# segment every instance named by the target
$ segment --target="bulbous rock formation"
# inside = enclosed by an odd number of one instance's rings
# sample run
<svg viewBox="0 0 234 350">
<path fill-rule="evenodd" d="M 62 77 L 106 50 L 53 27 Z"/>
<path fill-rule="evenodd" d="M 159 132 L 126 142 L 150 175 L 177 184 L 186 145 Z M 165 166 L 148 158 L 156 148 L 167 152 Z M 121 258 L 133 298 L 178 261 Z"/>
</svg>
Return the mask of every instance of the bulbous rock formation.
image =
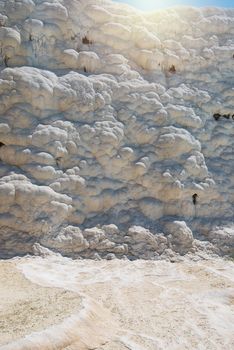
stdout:
<svg viewBox="0 0 234 350">
<path fill-rule="evenodd" d="M 0 4 L 0 33 L 1 51 L 0 86 L 0 256 L 9 256 L 34 252 L 32 247 L 38 244 L 70 256 L 96 257 L 109 255 L 152 258 L 170 250 L 183 255 L 200 244 L 195 238 L 210 241 L 214 252 L 224 254 L 232 252 L 234 231 L 233 213 L 234 191 L 234 140 L 233 136 L 234 88 L 234 10 L 211 8 L 200 9 L 183 7 L 148 13 L 139 12 L 130 7 L 108 1 L 80 0 L 2 0 Z M 99 224 L 112 229 L 93 228 Z M 214 115 L 231 117 L 215 119 Z"/>
</svg>

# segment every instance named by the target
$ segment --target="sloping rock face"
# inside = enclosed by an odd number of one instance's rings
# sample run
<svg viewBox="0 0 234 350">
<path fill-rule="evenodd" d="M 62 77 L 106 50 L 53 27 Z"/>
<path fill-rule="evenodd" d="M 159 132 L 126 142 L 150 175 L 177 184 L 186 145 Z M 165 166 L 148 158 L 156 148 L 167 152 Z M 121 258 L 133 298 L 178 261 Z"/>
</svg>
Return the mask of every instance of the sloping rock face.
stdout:
<svg viewBox="0 0 234 350">
<path fill-rule="evenodd" d="M 1 51 L 0 98 L 0 256 L 31 253 L 35 242 L 68 255 L 92 256 L 101 252 L 126 256 L 130 251 L 132 256 L 148 256 L 146 251 L 155 251 L 160 255 L 166 248 L 183 254 L 191 249 L 195 236 L 212 242 L 215 252 L 230 253 L 233 245 L 234 226 L 233 219 L 234 185 L 234 133 L 234 10 L 211 8 L 176 8 L 144 14 L 129 7 L 108 1 L 80 0 L 2 0 L 0 4 L 0 31 Z M 102 228 L 89 228 L 98 225 L 116 224 L 110 235 Z"/>
</svg>

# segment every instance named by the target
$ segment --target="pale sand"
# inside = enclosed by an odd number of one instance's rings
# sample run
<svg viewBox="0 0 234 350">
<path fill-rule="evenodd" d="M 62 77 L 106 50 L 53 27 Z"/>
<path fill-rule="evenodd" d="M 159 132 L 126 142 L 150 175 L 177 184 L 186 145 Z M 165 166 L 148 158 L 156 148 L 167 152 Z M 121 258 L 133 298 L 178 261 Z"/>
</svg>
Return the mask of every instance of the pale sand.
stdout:
<svg viewBox="0 0 234 350">
<path fill-rule="evenodd" d="M 184 262 L 172 264 L 167 262 L 139 261 L 132 262 L 124 261 L 72 261 L 64 258 L 52 257 L 47 259 L 37 258 L 19 259 L 12 264 L 1 262 L 1 281 L 4 279 L 0 303 L 1 317 L 5 312 L 4 327 L 4 342 L 9 342 L 28 334 L 32 335 L 5 346 L 0 346 L 0 350 L 54 350 L 58 349 L 75 350 L 87 349 L 104 350 L 182 350 L 186 349 L 203 350 L 232 350 L 234 346 L 234 263 L 220 259 L 200 262 Z M 15 264 L 31 281 L 47 288 L 38 287 L 27 281 L 14 269 Z M 53 328 L 48 325 L 57 324 L 70 313 L 74 315 Z M 54 287 L 66 289 L 70 292 L 66 294 Z M 40 305 L 44 305 L 43 313 L 45 318 L 41 317 Z M 31 334 L 31 332 L 43 328 L 41 332 Z M 16 308 L 17 312 L 12 312 L 12 304 Z M 9 271 L 12 277 L 8 281 Z M 30 308 L 34 305 L 33 314 Z M 79 311 L 80 299 L 82 306 Z M 74 304 L 78 309 L 74 310 Z"/>
<path fill-rule="evenodd" d="M 58 324 L 75 310 L 81 310 L 81 298 L 75 293 L 65 290 L 57 288 L 50 288 L 42 287 L 29 281 L 16 267 L 16 260 L 14 261 L 1 261 L 0 266 L 0 345 L 4 344 L 22 337 L 35 331 L 40 331 L 51 325 Z"/>
</svg>

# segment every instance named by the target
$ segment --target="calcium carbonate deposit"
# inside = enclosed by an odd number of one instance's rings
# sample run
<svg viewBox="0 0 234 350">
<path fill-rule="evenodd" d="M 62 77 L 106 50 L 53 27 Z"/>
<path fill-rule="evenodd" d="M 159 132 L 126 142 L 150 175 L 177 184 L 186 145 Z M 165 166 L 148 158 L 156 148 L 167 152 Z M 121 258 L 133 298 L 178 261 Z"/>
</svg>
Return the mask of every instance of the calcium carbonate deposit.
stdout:
<svg viewBox="0 0 234 350">
<path fill-rule="evenodd" d="M 62 257 L 51 256 L 47 258 L 36 257 L 16 259 L 12 261 L 0 263 L 0 350 L 143 350 L 234 350 L 234 289 L 233 262 L 216 259 L 196 262 L 188 261 L 173 264 L 165 261 L 147 261 L 139 260 L 132 262 L 116 259 L 112 261 L 74 260 Z M 27 278 L 14 269 L 15 264 Z"/>
<path fill-rule="evenodd" d="M 148 13 L 142 13 L 128 6 L 104 0 L 1 0 L 0 5 L 0 35 L 1 51 L 0 90 L 0 199 L 0 256 L 7 257 L 29 253 L 46 254 L 51 250 L 67 256 L 110 259 L 117 257 L 155 259 L 190 254 L 232 254 L 234 235 L 233 206 L 234 198 L 234 84 L 234 9 L 202 8 L 204 9 L 182 7 Z"/>
<path fill-rule="evenodd" d="M 144 13 L 122 4 L 105 0 L 0 0 L 0 260 L 0 350 L 234 350 L 234 278 L 233 273 L 234 219 L 234 9 L 180 7 L 148 13 Z"/>
</svg>

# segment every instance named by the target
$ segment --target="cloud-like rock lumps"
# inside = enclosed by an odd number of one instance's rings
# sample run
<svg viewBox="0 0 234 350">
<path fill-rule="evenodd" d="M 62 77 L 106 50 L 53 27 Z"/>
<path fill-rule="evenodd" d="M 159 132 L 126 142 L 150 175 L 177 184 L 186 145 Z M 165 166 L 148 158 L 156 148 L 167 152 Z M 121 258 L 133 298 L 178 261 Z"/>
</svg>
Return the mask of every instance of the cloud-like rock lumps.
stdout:
<svg viewBox="0 0 234 350">
<path fill-rule="evenodd" d="M 155 258 L 165 253 L 185 254 L 198 248 L 197 237 L 211 242 L 211 251 L 224 254 L 231 252 L 233 243 L 234 160 L 233 156 L 234 96 L 233 88 L 234 64 L 234 13 L 232 9 L 200 9 L 183 7 L 144 14 L 129 7 L 107 1 L 59 0 L 43 1 L 22 0 L 9 4 L 8 0 L 0 2 L 0 40 L 1 46 L 0 89 L 0 256 L 31 253 L 36 243 L 67 255 L 88 257 L 116 256 Z M 118 226 L 109 233 L 102 227 L 110 224 Z"/>
</svg>

